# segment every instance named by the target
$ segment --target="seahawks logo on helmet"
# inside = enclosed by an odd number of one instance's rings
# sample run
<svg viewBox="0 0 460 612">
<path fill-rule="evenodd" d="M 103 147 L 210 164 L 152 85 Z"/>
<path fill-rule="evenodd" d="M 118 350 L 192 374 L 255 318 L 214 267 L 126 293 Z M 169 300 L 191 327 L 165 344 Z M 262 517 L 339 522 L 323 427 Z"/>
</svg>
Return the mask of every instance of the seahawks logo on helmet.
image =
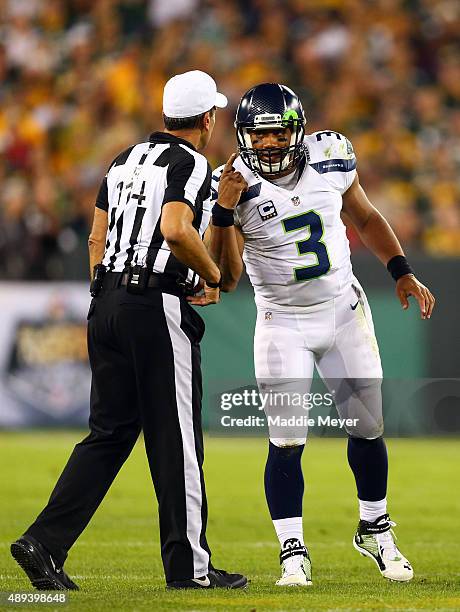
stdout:
<svg viewBox="0 0 460 612">
<path fill-rule="evenodd" d="M 303 143 L 306 120 L 300 99 L 293 91 L 284 85 L 273 83 L 264 83 L 254 87 L 244 94 L 238 106 L 235 122 L 239 152 L 244 163 L 253 171 L 267 177 L 279 175 L 287 170 L 295 168 L 305 156 L 305 148 Z M 275 129 L 290 128 L 290 142 L 288 147 L 275 147 L 267 149 L 255 149 L 252 144 L 251 137 L 251 131 L 266 129 Z"/>
</svg>

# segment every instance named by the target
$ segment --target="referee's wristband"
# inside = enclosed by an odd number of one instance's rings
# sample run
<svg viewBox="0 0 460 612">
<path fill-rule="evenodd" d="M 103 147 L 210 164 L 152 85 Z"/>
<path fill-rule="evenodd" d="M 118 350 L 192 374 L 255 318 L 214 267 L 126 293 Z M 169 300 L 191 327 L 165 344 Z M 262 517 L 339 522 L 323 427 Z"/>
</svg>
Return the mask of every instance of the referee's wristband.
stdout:
<svg viewBox="0 0 460 612">
<path fill-rule="evenodd" d="M 205 282 L 208 287 L 214 289 L 219 288 L 219 290 L 222 286 L 222 275 L 221 273 L 219 281 L 217 283 L 206 281 Z"/>
<path fill-rule="evenodd" d="M 221 227 L 229 227 L 234 225 L 234 213 L 233 209 L 229 209 L 222 207 L 217 203 L 213 205 L 212 214 L 212 222 L 214 226 Z"/>
<path fill-rule="evenodd" d="M 394 280 L 397 281 L 403 276 L 407 274 L 415 274 L 412 268 L 408 262 L 405 256 L 401 255 L 397 255 L 390 259 L 387 264 L 387 268 Z"/>
</svg>

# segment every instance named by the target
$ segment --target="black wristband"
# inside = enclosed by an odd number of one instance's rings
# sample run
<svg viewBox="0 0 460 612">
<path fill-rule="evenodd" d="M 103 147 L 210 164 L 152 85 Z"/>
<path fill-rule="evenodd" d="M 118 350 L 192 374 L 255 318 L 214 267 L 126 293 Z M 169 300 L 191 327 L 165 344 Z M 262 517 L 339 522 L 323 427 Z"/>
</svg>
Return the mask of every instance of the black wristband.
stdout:
<svg viewBox="0 0 460 612">
<path fill-rule="evenodd" d="M 218 288 L 220 289 L 222 285 L 222 273 L 219 280 L 217 283 L 216 283 L 205 281 L 207 286 L 210 288 L 214 289 Z"/>
<path fill-rule="evenodd" d="M 394 280 L 397 281 L 403 276 L 407 274 L 415 274 L 412 268 L 408 262 L 405 256 L 397 255 L 390 259 L 387 264 L 387 268 Z"/>
<path fill-rule="evenodd" d="M 214 226 L 221 227 L 229 227 L 234 225 L 234 213 L 233 209 L 229 209 L 222 207 L 217 203 L 213 205 L 212 214 L 212 222 Z"/>
</svg>

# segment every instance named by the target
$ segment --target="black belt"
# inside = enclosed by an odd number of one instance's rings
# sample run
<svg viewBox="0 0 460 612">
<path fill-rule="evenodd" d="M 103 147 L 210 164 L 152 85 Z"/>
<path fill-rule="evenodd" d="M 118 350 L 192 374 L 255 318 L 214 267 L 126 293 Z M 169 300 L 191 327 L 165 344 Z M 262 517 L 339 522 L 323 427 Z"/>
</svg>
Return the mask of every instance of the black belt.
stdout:
<svg viewBox="0 0 460 612">
<path fill-rule="evenodd" d="M 185 292 L 184 287 L 180 285 L 173 279 L 162 274 L 151 273 L 147 283 L 148 288 L 155 288 L 178 295 L 183 295 Z M 117 288 L 121 286 L 126 286 L 128 279 L 128 272 L 107 272 L 104 276 L 102 287 L 104 290 Z"/>
</svg>

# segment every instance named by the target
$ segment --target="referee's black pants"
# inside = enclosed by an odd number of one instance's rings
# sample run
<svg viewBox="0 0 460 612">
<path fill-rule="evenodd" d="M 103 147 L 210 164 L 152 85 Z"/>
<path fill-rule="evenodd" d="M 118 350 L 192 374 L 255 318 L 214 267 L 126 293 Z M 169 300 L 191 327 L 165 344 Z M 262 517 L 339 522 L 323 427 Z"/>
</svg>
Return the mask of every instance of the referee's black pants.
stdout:
<svg viewBox="0 0 460 612">
<path fill-rule="evenodd" d="M 92 375 L 90 410 L 90 434 L 76 446 L 53 491 L 46 507 L 26 532 L 39 540 L 60 563 L 64 563 L 68 551 L 86 526 L 103 499 L 119 470 L 129 455 L 142 429 L 152 478 L 158 500 L 161 548 L 166 580 L 171 581 L 203 576 L 208 572 L 210 553 L 206 539 L 207 506 L 202 467 L 204 457 L 201 421 L 201 400 L 202 394 L 199 343 L 204 332 L 204 322 L 183 297 L 151 287 L 141 297 L 127 293 L 126 286 L 103 291 L 92 303 L 88 316 L 88 346 Z"/>
</svg>

